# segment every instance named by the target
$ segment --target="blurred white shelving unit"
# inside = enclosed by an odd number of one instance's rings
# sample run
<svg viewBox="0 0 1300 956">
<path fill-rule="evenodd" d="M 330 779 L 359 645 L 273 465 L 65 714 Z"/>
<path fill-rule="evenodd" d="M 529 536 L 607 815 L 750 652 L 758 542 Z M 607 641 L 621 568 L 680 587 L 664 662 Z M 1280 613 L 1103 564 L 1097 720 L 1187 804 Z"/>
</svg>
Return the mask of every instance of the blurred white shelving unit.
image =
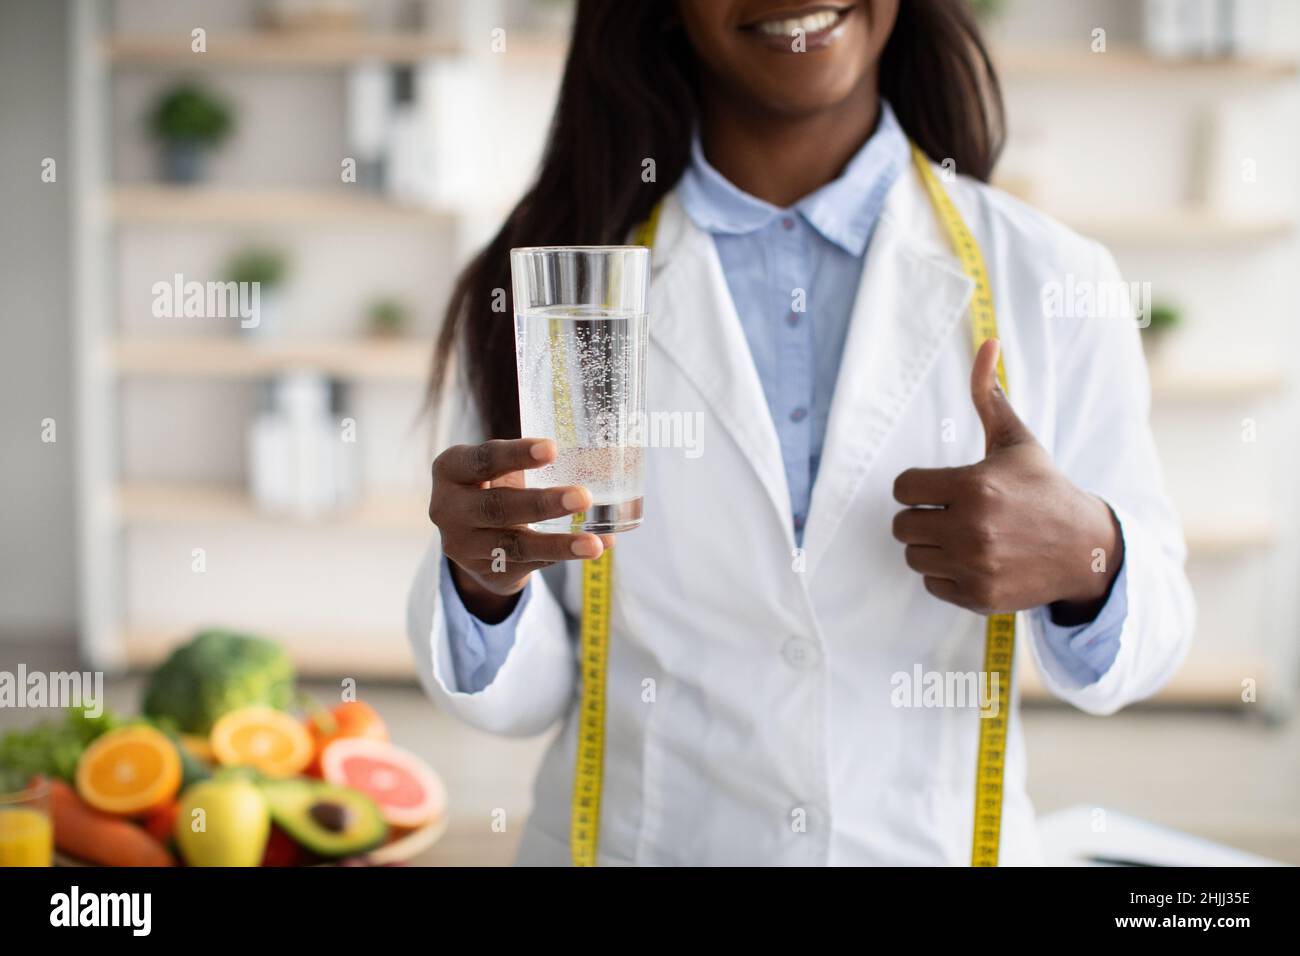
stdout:
<svg viewBox="0 0 1300 956">
<path fill-rule="evenodd" d="M 424 538 L 429 533 L 423 513 L 428 501 L 420 495 L 395 492 L 369 494 L 346 509 L 323 518 L 307 520 L 271 515 L 259 509 L 242 486 L 191 482 L 138 481 L 125 483 L 118 488 L 114 516 L 121 525 L 143 526 L 180 524 L 234 526 L 257 526 L 272 529 L 288 529 L 297 526 L 321 527 L 338 530 L 412 533 Z"/>
<path fill-rule="evenodd" d="M 410 224 L 443 229 L 455 223 L 458 211 L 390 201 L 351 192 L 344 187 L 312 190 L 304 189 L 184 187 L 148 185 L 115 187 L 107 196 L 110 217 L 117 224 L 231 225 L 246 226 L 283 223 L 304 224 Z"/>
<path fill-rule="evenodd" d="M 1248 82 L 1287 80 L 1300 74 L 1300 60 L 1292 56 L 1265 55 L 1195 59 L 1170 59 L 1158 57 L 1138 47 L 1112 47 L 1102 52 L 1093 52 L 1083 44 L 1002 45 L 992 52 L 1002 76 L 1011 81 L 1080 80 L 1094 81 L 1112 79 L 1120 83 L 1173 81 Z"/>
<path fill-rule="evenodd" d="M 306 673 L 404 677 L 413 673 L 402 623 L 406 585 L 429 535 L 426 491 L 395 475 L 388 459 L 363 470 L 363 491 L 349 507 L 321 519 L 302 520 L 267 514 L 251 499 L 243 473 L 243 429 L 262 384 L 291 371 L 319 372 L 349 392 L 348 410 L 387 452 L 416 445 L 421 483 L 427 430 L 420 416 L 435 322 L 426 321 L 405 339 L 361 336 L 355 288 L 369 283 L 375 296 L 391 291 L 352 266 L 369 258 L 379 274 L 410 276 L 425 319 L 435 318 L 455 270 L 499 216 L 517 184 L 490 177 L 503 194 L 477 204 L 456 185 L 442 185 L 448 201 L 398 201 L 339 180 L 339 162 L 348 152 L 345 75 L 356 67 L 409 68 L 441 154 L 469 167 L 482 160 L 457 152 L 464 137 L 463 86 L 514 68 L 555 73 L 562 44 L 512 27 L 510 57 L 487 57 L 492 27 L 506 21 L 499 3 L 374 0 L 358 7 L 367 22 L 350 30 L 284 32 L 257 27 L 258 0 L 236 0 L 185 10 L 167 0 L 73 0 L 76 233 L 75 347 L 78 377 L 80 611 L 83 652 L 95 667 L 148 666 L 199 627 L 229 625 L 259 632 L 283 642 Z M 297 332 L 265 341 L 222 330 L 142 318 L 142 287 L 183 270 L 215 279 L 216 257 L 232 243 L 266 239 L 301 255 L 308 314 Z M 159 184 L 145 166 L 143 112 L 162 85 L 188 77 L 215 88 L 250 126 L 232 159 L 198 185 Z M 201 544 L 212 557 L 203 574 L 188 574 L 189 555 Z M 196 53 L 191 30 L 204 26 L 206 49 Z M 276 132 L 291 110 L 292 137 Z M 158 441 L 175 442 L 178 465 Z M 525 174 L 530 155 L 510 158 Z M 424 15 L 419 28 L 408 21 L 413 9 Z"/>
<path fill-rule="evenodd" d="M 1179 209 L 1165 210 L 1153 215 L 1093 217 L 1067 214 L 1061 217 L 1076 231 L 1107 243 L 1158 243 L 1165 247 L 1221 247 L 1250 242 L 1262 242 L 1289 238 L 1296 230 L 1296 222 L 1293 218 L 1277 216 L 1230 217 L 1192 206 Z"/>
<path fill-rule="evenodd" d="M 1012 168 L 1004 187 L 1111 248 L 1129 280 L 1154 280 L 1155 298 L 1182 306 L 1196 364 L 1161 354 L 1150 363 L 1154 426 L 1169 483 L 1182 510 L 1190 573 L 1200 606 L 1197 636 L 1185 662 L 1157 700 L 1176 705 L 1242 706 L 1244 682 L 1258 685 L 1261 710 L 1276 718 L 1294 709 L 1300 657 L 1300 614 L 1294 584 L 1299 566 L 1300 512 L 1292 476 L 1298 463 L 1293 434 L 1283 434 L 1297 411 L 1295 339 L 1286 325 L 1261 316 L 1289 311 L 1286 266 L 1241 275 L 1259 262 L 1284 262 L 1287 253 L 1300 254 L 1296 203 L 1276 199 L 1294 167 L 1294 143 L 1256 134 L 1261 115 L 1300 129 L 1300 43 L 1279 52 L 1228 58 L 1169 60 L 1113 41 L 1103 54 L 1090 49 L 1091 28 L 1104 27 L 1115 37 L 1134 26 L 1127 12 L 1073 6 L 1059 17 L 1075 24 L 1066 42 L 1024 42 L 1027 16 L 1005 32 L 1022 31 L 1020 44 L 1004 39 L 993 52 L 1013 115 L 1013 130 L 1028 126 L 1026 169 Z M 1047 694 L 1026 652 L 1018 676 L 1026 699 L 1043 699 Z M 1271 170 L 1266 201 L 1243 186 L 1261 163 Z M 1122 177 L 1093 175 L 1098 168 L 1127 170 Z M 1051 187 L 1069 210 L 1052 208 Z M 1249 112 L 1269 103 L 1269 113 Z"/>
<path fill-rule="evenodd" d="M 208 235 L 293 229 L 304 243 L 318 243 L 347 230 L 394 231 L 441 254 L 444 271 L 479 242 L 523 183 L 515 174 L 529 162 L 511 157 L 505 177 L 495 138 L 540 142 L 547 116 L 517 110 L 508 133 L 480 128 L 494 117 L 474 114 L 472 91 L 497 96 L 502 71 L 520 70 L 541 104 L 563 65 L 564 41 L 512 30 L 506 56 L 485 56 L 489 29 L 503 20 L 499 0 L 458 4 L 428 0 L 429 8 L 456 8 L 450 28 L 427 35 L 390 25 L 369 33 L 305 37 L 253 31 L 250 0 L 224 3 L 202 58 L 190 55 L 190 35 L 163 0 L 142 0 L 158 10 L 123 25 L 100 0 L 76 0 L 74 99 L 77 238 L 76 341 L 79 388 L 81 613 L 84 651 L 99 666 L 147 665 L 194 626 L 223 620 L 183 618 L 166 610 L 140 617 L 141 578 L 183 592 L 194 582 L 173 572 L 198 534 L 215 536 L 229 562 L 257 561 L 259 550 L 286 542 L 299 566 L 267 570 L 293 580 L 293 597 L 304 609 L 337 592 L 348 606 L 384 607 L 393 613 L 380 622 L 326 621 L 279 608 L 267 633 L 284 641 L 309 671 L 409 675 L 410 663 L 399 620 L 407 576 L 426 535 L 422 496 L 407 488 L 369 487 L 352 508 L 325 521 L 300 522 L 264 514 L 251 502 L 235 468 L 194 474 L 152 474 L 130 469 L 123 424 L 125 390 L 145 388 L 148 402 L 234 402 L 262 380 L 287 371 L 313 370 L 372 392 L 405 394 L 413 410 L 428 368 L 428 338 L 379 342 L 339 336 L 334 329 L 269 345 L 231 337 L 167 335 L 124 329 L 122 236 L 151 241 L 150 252 L 177 235 L 184 250 Z M 284 85 L 341 92 L 340 71 L 371 62 L 436 67 L 436 112 L 459 163 L 442 190 L 448 201 L 428 206 L 402 205 L 320 182 L 310 186 L 221 181 L 185 190 L 113 175 L 115 137 L 139 134 L 121 112 L 141 83 L 194 72 L 215 82 L 257 76 L 256 96 Z M 1249 517 L 1206 510 L 1184 514 L 1191 564 L 1235 584 L 1260 579 L 1261 604 L 1230 618 L 1235 634 L 1202 632 L 1190 659 L 1161 698 L 1179 704 L 1238 702 L 1240 675 L 1260 675 L 1275 692 L 1269 707 L 1290 707 L 1300 642 L 1294 582 L 1300 572 L 1296 508 L 1264 497 L 1247 502 Z M 1099 96 L 1130 117 L 1146 108 L 1131 89 L 1160 90 L 1160 102 L 1253 99 L 1255 93 L 1297 88 L 1300 57 L 1285 55 L 1170 63 L 1130 47 L 1094 55 L 1085 48 L 1023 42 L 998 45 L 994 54 L 1007 89 L 1052 90 L 1056 112 L 1074 96 Z M 1061 216 L 1070 226 L 1109 244 L 1123 262 L 1134 250 L 1176 258 L 1188 274 L 1281 246 L 1296 248 L 1296 210 L 1270 206 L 1229 214 L 1209 199 L 1180 197 L 1153 210 L 1088 206 Z M 1216 416 L 1230 420 L 1295 407 L 1295 364 L 1279 349 L 1264 363 L 1215 367 L 1153 363 L 1152 388 L 1156 410 L 1198 424 Z M 366 590 L 356 579 L 378 577 L 383 553 L 400 580 L 382 593 Z M 325 552 L 342 552 L 354 562 L 313 575 L 311 560 Z M 230 608 L 233 622 L 258 621 L 251 603 Z M 1026 696 L 1042 694 L 1030 667 L 1021 667 Z M 1294 454 L 1268 467 L 1294 475 L 1300 464 Z M 1194 464 L 1211 483 L 1219 461 Z M 485 180 L 495 184 L 491 198 L 470 195 Z M 1075 183 L 1070 196 L 1087 197 L 1089 188 Z M 520 115 L 536 122 L 529 130 L 518 127 Z M 1107 129 L 1078 132 L 1104 140 Z"/>
<path fill-rule="evenodd" d="M 261 67 L 283 68 L 306 67 L 336 67 L 371 61 L 380 61 L 397 64 L 418 64 L 432 57 L 454 56 L 462 51 L 457 40 L 422 35 L 345 32 L 326 32 L 314 34 L 261 32 L 215 34 L 202 57 L 194 57 L 189 36 L 183 34 L 143 35 L 110 35 L 101 42 L 104 58 L 113 66 L 176 68 L 191 70 L 198 68 Z"/>
<path fill-rule="evenodd" d="M 310 660 L 304 660 L 301 652 L 296 654 L 299 667 L 307 673 L 319 676 L 347 675 L 359 679 L 393 680 L 415 677 L 415 669 L 404 633 L 399 629 L 385 631 L 373 629 L 337 630 L 277 628 L 272 632 L 263 631 L 290 649 L 311 647 Z M 123 651 L 122 667 L 147 668 L 157 663 L 176 645 L 178 634 L 175 627 L 149 628 L 130 626 L 121 631 L 120 640 Z"/>
<path fill-rule="evenodd" d="M 1287 381 L 1285 369 L 1276 365 L 1264 365 L 1253 368 L 1215 369 L 1193 369 L 1172 367 L 1154 362 L 1151 372 L 1151 383 L 1154 400 L 1162 402 L 1177 402 L 1198 404 L 1251 399 L 1262 397 L 1271 398 L 1283 393 Z"/>
<path fill-rule="evenodd" d="M 154 380 L 231 379 L 261 378 L 291 371 L 313 371 L 345 380 L 422 384 L 427 377 L 430 365 L 429 344 L 422 341 L 377 341 L 319 340 L 269 345 L 255 344 L 224 338 L 191 338 L 179 339 L 132 339 L 111 344 L 111 365 L 119 376 Z"/>
</svg>

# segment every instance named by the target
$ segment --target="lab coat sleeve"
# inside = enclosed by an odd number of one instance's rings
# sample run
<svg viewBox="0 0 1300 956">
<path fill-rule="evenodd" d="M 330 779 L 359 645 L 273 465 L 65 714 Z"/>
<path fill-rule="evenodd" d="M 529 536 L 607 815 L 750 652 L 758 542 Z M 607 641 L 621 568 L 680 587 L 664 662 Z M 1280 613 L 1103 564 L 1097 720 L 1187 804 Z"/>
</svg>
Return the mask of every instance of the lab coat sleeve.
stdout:
<svg viewBox="0 0 1300 956">
<path fill-rule="evenodd" d="M 1127 592 L 1127 566 L 1122 563 L 1106 602 L 1093 620 L 1083 625 L 1071 626 L 1058 625 L 1052 621 L 1050 607 L 1040 607 L 1031 612 L 1040 619 L 1034 622 L 1056 662 L 1061 664 L 1075 684 L 1082 686 L 1095 682 L 1109 670 L 1118 654 L 1124 621 L 1127 616 L 1126 596 Z"/>
<path fill-rule="evenodd" d="M 1124 612 L 1114 661 L 1098 679 L 1084 683 L 1051 647 L 1041 614 L 1029 614 L 1031 646 L 1042 680 L 1051 693 L 1089 713 L 1108 714 L 1158 691 L 1181 664 L 1191 640 L 1195 617 L 1194 603 L 1184 569 L 1186 551 L 1179 520 L 1164 490 L 1161 469 L 1149 423 L 1149 381 L 1136 320 L 1111 315 L 1044 319 L 1058 324 L 1055 352 L 1057 424 L 1053 453 L 1058 466 L 1078 486 L 1108 503 L 1119 523 L 1125 546 L 1123 573 L 1115 583 Z M 1116 288 L 1122 277 L 1108 251 L 1091 243 L 1095 266 L 1091 271 L 1079 270 L 1099 284 L 1096 288 Z"/>
<path fill-rule="evenodd" d="M 481 620 L 469 611 L 457 589 L 448 560 L 444 557 L 440 570 L 440 594 L 450 650 L 455 689 L 471 693 L 483 690 L 493 680 L 515 643 L 519 621 L 530 602 L 533 588 L 531 580 L 523 588 L 510 614 L 502 621 L 490 624 Z"/>
<path fill-rule="evenodd" d="M 531 575 L 527 600 L 520 605 L 510 649 L 489 682 L 470 693 L 461 689 L 456 677 L 441 578 L 446 568 L 437 532 L 416 573 L 408 598 L 407 628 L 421 684 L 436 704 L 466 723 L 492 733 L 522 737 L 542 732 L 567 711 L 576 686 L 576 659 L 562 607 L 541 574 Z M 450 411 L 438 431 L 447 438 L 439 447 L 481 440 L 477 419 L 462 383 L 457 383 L 447 405 Z"/>
</svg>

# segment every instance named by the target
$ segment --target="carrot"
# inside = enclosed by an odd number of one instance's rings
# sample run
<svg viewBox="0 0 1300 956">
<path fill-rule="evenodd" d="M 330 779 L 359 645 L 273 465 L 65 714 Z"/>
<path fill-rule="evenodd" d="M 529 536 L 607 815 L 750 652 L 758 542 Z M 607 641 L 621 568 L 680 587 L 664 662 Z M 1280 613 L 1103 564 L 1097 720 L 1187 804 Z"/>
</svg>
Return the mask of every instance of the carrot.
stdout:
<svg viewBox="0 0 1300 956">
<path fill-rule="evenodd" d="M 160 843 L 139 827 L 127 821 L 95 810 L 84 803 L 71 787 L 59 780 L 51 780 L 50 802 L 55 844 L 59 849 L 85 862 L 107 866 L 166 867 L 175 865 L 172 856 Z"/>
</svg>

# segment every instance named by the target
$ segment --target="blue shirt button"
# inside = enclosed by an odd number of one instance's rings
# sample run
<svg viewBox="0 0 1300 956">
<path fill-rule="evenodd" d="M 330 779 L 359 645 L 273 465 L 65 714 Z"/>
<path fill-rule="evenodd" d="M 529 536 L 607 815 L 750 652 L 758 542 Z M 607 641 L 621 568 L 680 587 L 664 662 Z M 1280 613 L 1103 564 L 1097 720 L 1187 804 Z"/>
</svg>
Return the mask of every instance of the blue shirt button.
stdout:
<svg viewBox="0 0 1300 956">
<path fill-rule="evenodd" d="M 794 409 L 790 414 L 790 420 L 797 423 L 802 421 L 806 418 L 808 413 L 806 407 L 801 406 Z"/>
<path fill-rule="evenodd" d="M 784 229 L 788 230 L 792 230 L 795 225 L 794 217 L 786 216 L 782 218 L 781 223 Z"/>
<path fill-rule="evenodd" d="M 793 523 L 795 530 L 800 531 L 803 529 L 805 522 L 805 516 L 802 514 L 795 514 L 793 517 Z"/>
<path fill-rule="evenodd" d="M 786 315 L 787 324 L 793 327 L 798 325 L 800 321 L 800 315 L 796 312 L 792 311 Z"/>
</svg>

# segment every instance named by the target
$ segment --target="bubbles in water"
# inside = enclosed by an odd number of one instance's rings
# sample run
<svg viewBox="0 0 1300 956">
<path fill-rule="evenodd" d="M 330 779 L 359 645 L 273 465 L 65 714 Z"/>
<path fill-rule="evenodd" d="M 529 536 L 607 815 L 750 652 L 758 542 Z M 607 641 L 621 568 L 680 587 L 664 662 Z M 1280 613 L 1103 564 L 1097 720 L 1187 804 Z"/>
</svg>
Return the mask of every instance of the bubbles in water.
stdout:
<svg viewBox="0 0 1300 956">
<path fill-rule="evenodd" d="M 573 483 L 587 488 L 596 504 L 620 503 L 642 497 L 642 451 L 634 424 L 641 417 L 644 400 L 644 362 L 647 315 L 618 313 L 588 307 L 552 306 L 516 315 L 516 354 L 519 379 L 522 435 L 554 439 L 559 452 L 555 463 L 525 473 L 530 488 Z"/>
</svg>

